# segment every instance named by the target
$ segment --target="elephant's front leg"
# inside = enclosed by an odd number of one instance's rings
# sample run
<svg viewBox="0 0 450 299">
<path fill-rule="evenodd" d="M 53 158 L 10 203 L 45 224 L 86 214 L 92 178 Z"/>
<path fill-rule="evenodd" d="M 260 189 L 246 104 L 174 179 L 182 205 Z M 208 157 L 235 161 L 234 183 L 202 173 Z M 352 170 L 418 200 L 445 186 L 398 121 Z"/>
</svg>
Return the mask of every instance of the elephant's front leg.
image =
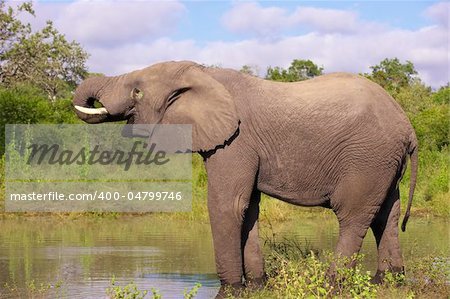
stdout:
<svg viewBox="0 0 450 299">
<path fill-rule="evenodd" d="M 258 289 L 263 287 L 266 280 L 264 269 L 264 262 L 259 240 L 259 230 L 258 226 L 259 210 L 259 206 L 261 194 L 258 190 L 254 189 L 252 193 L 249 205 L 246 211 L 243 225 L 241 245 L 242 247 L 244 263 L 244 271 L 246 286 L 252 289 Z"/>
<path fill-rule="evenodd" d="M 217 298 L 225 297 L 227 289 L 234 295 L 238 295 L 243 286 L 242 282 L 243 276 L 243 259 L 241 238 L 245 214 L 249 205 L 255 179 L 256 171 L 256 166 L 249 162 L 224 159 L 221 158 L 228 155 L 225 153 L 220 153 L 221 156 L 214 155 L 208 159 L 206 165 L 208 173 L 208 207 L 214 245 L 217 272 L 222 285 Z"/>
</svg>

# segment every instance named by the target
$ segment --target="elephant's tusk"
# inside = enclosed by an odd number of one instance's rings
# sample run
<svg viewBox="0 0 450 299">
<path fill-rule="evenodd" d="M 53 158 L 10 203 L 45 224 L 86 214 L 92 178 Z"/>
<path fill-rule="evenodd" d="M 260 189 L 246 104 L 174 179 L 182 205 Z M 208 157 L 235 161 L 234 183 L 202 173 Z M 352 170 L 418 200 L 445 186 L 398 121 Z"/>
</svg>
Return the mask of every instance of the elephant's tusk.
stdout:
<svg viewBox="0 0 450 299">
<path fill-rule="evenodd" d="M 100 108 L 88 108 L 76 105 L 74 105 L 75 109 L 76 109 L 81 112 L 86 114 L 93 115 L 98 115 L 109 114 L 109 113 L 106 108 L 102 107 Z"/>
</svg>

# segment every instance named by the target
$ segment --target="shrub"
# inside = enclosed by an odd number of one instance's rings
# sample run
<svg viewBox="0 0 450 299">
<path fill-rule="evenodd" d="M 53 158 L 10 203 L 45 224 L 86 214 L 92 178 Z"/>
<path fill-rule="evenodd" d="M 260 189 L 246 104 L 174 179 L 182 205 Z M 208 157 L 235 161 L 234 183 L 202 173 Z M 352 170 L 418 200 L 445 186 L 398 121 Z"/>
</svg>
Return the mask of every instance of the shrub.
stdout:
<svg viewBox="0 0 450 299">
<path fill-rule="evenodd" d="M 4 153 L 5 124 L 30 124 L 73 123 L 80 123 L 76 115 L 72 110 L 71 100 L 67 99 L 61 100 L 51 103 L 47 98 L 43 92 L 36 88 L 26 85 L 22 85 L 9 89 L 0 88 L 0 140 L 0 154 Z"/>
<path fill-rule="evenodd" d="M 448 105 L 450 101 L 450 85 L 448 84 L 447 86 L 443 87 L 441 87 L 438 91 L 433 94 L 432 99 L 434 103 L 439 104 L 446 104 Z"/>
<path fill-rule="evenodd" d="M 448 285 L 448 277 L 450 277 L 450 266 L 446 257 L 429 256 L 413 259 L 406 265 L 407 271 L 406 275 L 386 272 L 383 284 L 375 285 L 371 283 L 371 273 L 362 271 L 363 255 L 356 255 L 350 259 L 341 257 L 337 258 L 334 254 L 327 252 L 312 251 L 302 257 L 296 252 L 299 248 L 295 242 L 285 240 L 281 241 L 275 241 L 271 238 L 265 247 L 267 253 L 266 266 L 268 277 L 267 285 L 263 290 L 255 292 L 245 292 L 243 298 L 261 299 L 274 298 L 450 298 L 450 285 Z M 337 269 L 334 279 L 335 283 L 331 283 L 326 274 L 330 267 Z M 356 261 L 356 266 L 352 268 L 345 267 L 352 261 Z"/>
<path fill-rule="evenodd" d="M 448 105 L 438 105 L 427 108 L 411 118 L 412 123 L 415 129 L 419 144 L 421 150 L 429 149 L 431 150 L 435 149 L 440 150 L 444 147 L 449 145 L 449 128 L 450 124 L 449 109 Z"/>
</svg>

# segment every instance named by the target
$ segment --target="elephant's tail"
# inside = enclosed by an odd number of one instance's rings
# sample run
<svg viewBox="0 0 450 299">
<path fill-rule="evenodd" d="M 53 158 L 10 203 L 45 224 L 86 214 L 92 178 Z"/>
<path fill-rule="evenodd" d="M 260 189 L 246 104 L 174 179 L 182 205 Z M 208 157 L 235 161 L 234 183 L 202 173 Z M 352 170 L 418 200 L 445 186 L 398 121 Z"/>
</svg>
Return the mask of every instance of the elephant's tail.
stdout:
<svg viewBox="0 0 450 299">
<path fill-rule="evenodd" d="M 406 226 L 408 219 L 410 215 L 410 211 L 412 203 L 413 196 L 416 184 L 417 173 L 418 167 L 418 145 L 416 137 L 414 133 L 413 134 L 412 139 L 409 146 L 408 151 L 409 157 L 410 155 L 411 167 L 410 186 L 409 193 L 409 197 L 407 206 L 405 214 L 402 223 L 401 228 L 403 232 L 406 230 Z"/>
</svg>

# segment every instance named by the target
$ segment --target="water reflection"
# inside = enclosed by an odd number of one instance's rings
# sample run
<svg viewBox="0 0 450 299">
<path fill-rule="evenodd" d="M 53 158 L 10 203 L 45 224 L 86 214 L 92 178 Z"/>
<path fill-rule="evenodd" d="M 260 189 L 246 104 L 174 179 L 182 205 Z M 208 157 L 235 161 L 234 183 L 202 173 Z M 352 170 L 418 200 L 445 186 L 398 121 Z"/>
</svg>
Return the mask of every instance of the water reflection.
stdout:
<svg viewBox="0 0 450 299">
<path fill-rule="evenodd" d="M 61 283 L 62 287 L 51 296 L 78 298 L 104 298 L 112 277 L 115 276 L 118 284 L 124 285 L 132 281 L 141 289 L 157 288 L 164 298 L 179 298 L 183 296 L 183 292 L 192 288 L 198 282 L 202 284 L 197 298 L 210 298 L 214 296 L 219 286 L 215 271 L 211 236 L 208 224 L 199 224 L 153 219 L 156 217 L 130 217 L 117 220 L 91 220 L 57 221 L 51 218 L 0 220 L 0 289 L 7 283 L 18 287 L 23 297 L 27 284 L 33 281 L 37 284 L 41 282 L 53 284 Z M 301 218 L 295 221 L 274 224 L 272 228 L 263 223 L 263 235 L 279 238 L 294 239 L 310 248 L 331 250 L 335 247 L 338 231 L 337 221 L 330 217 L 319 221 L 314 218 Z M 411 257 L 423 256 L 432 253 L 448 257 L 450 248 L 449 237 L 449 223 L 439 219 L 414 219 L 408 225 L 407 233 L 400 233 L 403 252 L 406 261 Z M 370 231 L 364 242 L 363 251 L 366 255 L 365 266 L 368 270 L 374 270 L 376 266 L 375 243 Z M 3 288 L 0 297 L 10 297 Z"/>
<path fill-rule="evenodd" d="M 7 283 L 24 289 L 30 281 L 49 283 L 54 285 L 61 281 L 62 292 L 72 298 L 94 298 L 105 297 L 105 290 L 110 284 L 111 277 L 115 276 L 118 283 L 123 285 L 133 281 L 142 289 L 158 288 L 165 298 L 181 297 L 185 289 L 190 289 L 198 282 L 205 286 L 200 289 L 199 295 L 208 298 L 217 291 L 218 281 L 215 275 L 211 279 L 211 274 L 215 273 L 215 269 L 209 225 L 171 222 L 144 217 L 129 218 L 117 220 L 58 222 L 50 218 L 15 220 L 0 220 L 1 229 L 0 234 L 0 287 Z M 160 273 L 176 273 L 180 279 L 169 280 L 166 274 L 160 276 L 159 280 L 154 279 Z M 193 281 L 196 277 L 191 274 L 197 274 L 198 281 Z M 147 278 L 149 274 L 153 279 Z M 187 274 L 185 279 L 183 274 Z"/>
</svg>

